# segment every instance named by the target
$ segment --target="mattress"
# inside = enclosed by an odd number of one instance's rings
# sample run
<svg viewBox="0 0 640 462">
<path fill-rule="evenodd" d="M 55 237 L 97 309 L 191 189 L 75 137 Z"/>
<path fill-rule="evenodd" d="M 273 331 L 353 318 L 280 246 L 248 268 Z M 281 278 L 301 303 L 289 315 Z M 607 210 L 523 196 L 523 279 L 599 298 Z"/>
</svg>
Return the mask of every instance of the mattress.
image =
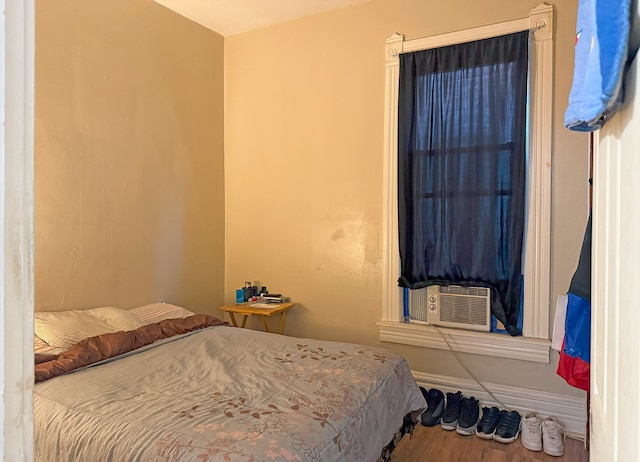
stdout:
<svg viewBox="0 0 640 462">
<path fill-rule="evenodd" d="M 212 326 L 176 335 L 131 351 L 72 370 L 64 370 L 62 375 L 37 383 L 34 388 L 35 440 L 35 461 L 73 461 L 376 461 L 408 414 L 416 422 L 426 404 L 405 360 L 391 351 L 362 345 L 289 337 L 226 326 Z"/>
</svg>

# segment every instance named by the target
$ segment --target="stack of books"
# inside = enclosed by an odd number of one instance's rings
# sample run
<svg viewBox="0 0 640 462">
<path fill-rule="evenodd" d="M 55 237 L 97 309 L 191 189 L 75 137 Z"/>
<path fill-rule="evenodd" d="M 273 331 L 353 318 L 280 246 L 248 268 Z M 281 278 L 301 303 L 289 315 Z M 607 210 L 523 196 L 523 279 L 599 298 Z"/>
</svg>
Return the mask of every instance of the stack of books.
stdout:
<svg viewBox="0 0 640 462">
<path fill-rule="evenodd" d="M 289 302 L 290 298 L 289 297 L 285 297 L 280 294 L 262 294 L 260 299 L 266 303 L 278 303 L 276 304 L 282 303 Z"/>
</svg>

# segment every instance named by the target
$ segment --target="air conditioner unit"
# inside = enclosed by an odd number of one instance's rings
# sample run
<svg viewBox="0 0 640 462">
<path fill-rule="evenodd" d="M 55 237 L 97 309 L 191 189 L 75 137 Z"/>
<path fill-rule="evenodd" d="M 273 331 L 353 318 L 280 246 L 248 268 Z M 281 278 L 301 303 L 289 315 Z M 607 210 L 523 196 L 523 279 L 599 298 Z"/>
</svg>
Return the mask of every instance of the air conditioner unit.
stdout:
<svg viewBox="0 0 640 462">
<path fill-rule="evenodd" d="M 444 286 L 433 285 L 423 289 L 410 291 L 410 320 L 425 322 L 435 325 L 484 331 L 490 331 L 491 326 L 490 297 L 490 289 L 482 287 L 463 287 L 454 285 Z"/>
</svg>

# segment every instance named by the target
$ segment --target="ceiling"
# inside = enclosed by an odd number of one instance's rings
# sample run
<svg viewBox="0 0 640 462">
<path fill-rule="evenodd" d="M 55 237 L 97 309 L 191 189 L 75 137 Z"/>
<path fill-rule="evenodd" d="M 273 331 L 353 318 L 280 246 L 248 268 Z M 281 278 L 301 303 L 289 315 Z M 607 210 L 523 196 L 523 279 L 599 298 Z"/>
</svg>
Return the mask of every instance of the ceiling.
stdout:
<svg viewBox="0 0 640 462">
<path fill-rule="evenodd" d="M 158 3 L 224 36 L 230 35 L 276 24 L 282 22 L 347 6 L 365 2 L 370 0 L 154 0 Z"/>
</svg>

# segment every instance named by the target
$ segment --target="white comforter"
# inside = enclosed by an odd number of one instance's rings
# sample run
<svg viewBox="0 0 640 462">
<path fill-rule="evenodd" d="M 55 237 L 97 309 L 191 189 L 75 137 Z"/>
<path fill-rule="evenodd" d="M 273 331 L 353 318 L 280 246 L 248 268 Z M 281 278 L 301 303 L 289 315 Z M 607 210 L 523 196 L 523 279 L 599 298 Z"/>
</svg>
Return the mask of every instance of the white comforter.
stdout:
<svg viewBox="0 0 640 462">
<path fill-rule="evenodd" d="M 34 391 L 36 460 L 44 462 L 69 461 L 344 461 L 377 461 L 381 451 L 401 425 L 405 414 L 413 412 L 415 418 L 426 404 L 404 358 L 385 350 L 354 344 L 293 338 L 233 327 L 220 326 L 205 329 L 157 346 L 37 384 Z"/>
</svg>

